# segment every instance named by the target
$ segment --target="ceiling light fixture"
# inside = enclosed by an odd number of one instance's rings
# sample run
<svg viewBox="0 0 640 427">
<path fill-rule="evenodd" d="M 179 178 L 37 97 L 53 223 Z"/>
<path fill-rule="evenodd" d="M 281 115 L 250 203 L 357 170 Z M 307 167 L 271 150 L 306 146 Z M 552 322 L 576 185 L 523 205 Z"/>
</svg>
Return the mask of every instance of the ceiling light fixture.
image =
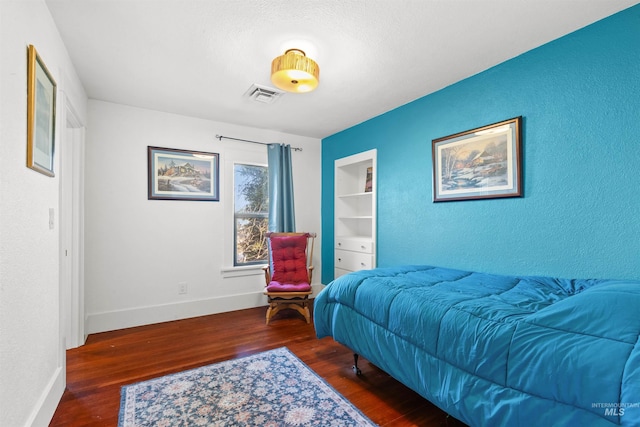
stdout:
<svg viewBox="0 0 640 427">
<path fill-rule="evenodd" d="M 304 51 L 294 48 L 285 51 L 284 55 L 278 56 L 272 61 L 271 72 L 271 79 L 274 85 L 279 88 L 288 92 L 299 93 L 303 93 L 312 91 L 318 86 L 319 80 L 319 66 L 315 61 L 307 57 Z"/>
</svg>

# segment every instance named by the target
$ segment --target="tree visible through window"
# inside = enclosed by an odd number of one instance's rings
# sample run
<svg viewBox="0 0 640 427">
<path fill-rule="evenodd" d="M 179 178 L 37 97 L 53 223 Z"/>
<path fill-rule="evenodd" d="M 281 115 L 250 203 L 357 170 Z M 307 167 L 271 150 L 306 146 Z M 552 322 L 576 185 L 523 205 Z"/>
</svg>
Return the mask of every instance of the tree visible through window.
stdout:
<svg viewBox="0 0 640 427">
<path fill-rule="evenodd" d="M 268 230 L 268 169 L 264 166 L 241 164 L 234 164 L 234 212 L 235 244 L 234 265 L 243 265 L 267 262 L 268 252 L 265 234 Z"/>
</svg>

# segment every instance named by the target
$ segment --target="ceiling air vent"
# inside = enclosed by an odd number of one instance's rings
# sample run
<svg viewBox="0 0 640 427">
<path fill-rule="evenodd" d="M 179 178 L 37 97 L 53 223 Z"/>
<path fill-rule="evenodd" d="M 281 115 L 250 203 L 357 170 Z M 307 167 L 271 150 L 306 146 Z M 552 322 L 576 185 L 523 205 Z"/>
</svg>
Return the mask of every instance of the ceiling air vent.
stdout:
<svg viewBox="0 0 640 427">
<path fill-rule="evenodd" d="M 276 89 L 256 84 L 254 84 L 246 91 L 245 96 L 257 102 L 265 103 L 270 104 L 274 103 L 278 98 L 284 94 L 283 92 Z"/>
</svg>

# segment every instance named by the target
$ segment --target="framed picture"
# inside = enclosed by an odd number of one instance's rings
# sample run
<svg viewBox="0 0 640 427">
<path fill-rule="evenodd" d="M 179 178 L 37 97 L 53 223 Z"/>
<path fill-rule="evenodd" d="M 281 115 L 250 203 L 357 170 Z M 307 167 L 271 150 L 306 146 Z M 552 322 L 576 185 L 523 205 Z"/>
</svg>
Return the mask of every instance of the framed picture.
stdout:
<svg viewBox="0 0 640 427">
<path fill-rule="evenodd" d="M 148 199 L 173 200 L 219 201 L 219 154 L 148 146 Z"/>
<path fill-rule="evenodd" d="M 365 186 L 364 191 L 367 192 L 372 192 L 373 188 L 373 167 L 367 167 L 366 172 Z"/>
<path fill-rule="evenodd" d="M 511 197 L 522 197 L 521 142 L 521 116 L 511 119 L 437 139 L 432 140 L 433 182 L 433 202 Z"/>
<path fill-rule="evenodd" d="M 57 85 L 32 44 L 28 46 L 27 76 L 27 167 L 28 167 L 50 177 L 54 176 L 53 166 L 54 160 L 55 134 L 56 92 Z"/>
</svg>

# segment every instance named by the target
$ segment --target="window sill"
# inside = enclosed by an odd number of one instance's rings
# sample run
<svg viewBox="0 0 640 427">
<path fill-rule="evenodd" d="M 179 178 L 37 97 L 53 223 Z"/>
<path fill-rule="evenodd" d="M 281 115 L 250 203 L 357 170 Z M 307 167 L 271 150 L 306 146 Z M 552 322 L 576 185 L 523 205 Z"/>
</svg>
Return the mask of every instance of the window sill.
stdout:
<svg viewBox="0 0 640 427">
<path fill-rule="evenodd" d="M 233 267 L 226 267 L 221 269 L 221 274 L 223 278 L 228 278 L 249 276 L 258 275 L 264 275 L 263 267 L 267 264 L 256 264 L 256 265 Z"/>
</svg>

